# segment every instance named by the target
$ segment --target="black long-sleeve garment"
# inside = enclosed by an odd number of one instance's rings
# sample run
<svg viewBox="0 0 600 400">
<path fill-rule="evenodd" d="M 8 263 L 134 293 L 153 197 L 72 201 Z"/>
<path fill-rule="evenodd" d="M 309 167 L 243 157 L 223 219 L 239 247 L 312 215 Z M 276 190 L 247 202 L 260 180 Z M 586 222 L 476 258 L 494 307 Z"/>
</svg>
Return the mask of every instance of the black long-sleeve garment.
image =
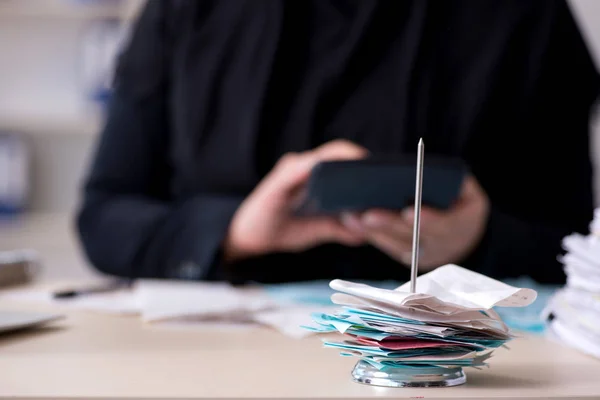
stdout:
<svg viewBox="0 0 600 400">
<path fill-rule="evenodd" d="M 566 2 L 555 0 L 376 1 L 372 0 L 223 0 L 149 1 L 139 18 L 116 70 L 115 91 L 77 216 L 77 224 L 83 247 L 93 266 L 109 274 L 131 277 L 275 282 L 321 278 L 372 279 L 408 279 L 407 269 L 371 246 L 348 248 L 331 243 L 297 254 L 271 254 L 224 267 L 219 249 L 236 208 L 285 152 L 306 150 L 336 138 L 347 138 L 379 154 L 415 153 L 418 136 L 424 138 L 428 154 L 462 156 L 491 199 L 492 209 L 483 241 L 462 265 L 498 278 L 527 274 L 542 282 L 560 282 L 565 278 L 556 257 L 561 251 L 561 237 L 574 232 L 587 232 L 593 209 L 588 127 L 591 107 L 598 93 L 599 78 Z"/>
</svg>

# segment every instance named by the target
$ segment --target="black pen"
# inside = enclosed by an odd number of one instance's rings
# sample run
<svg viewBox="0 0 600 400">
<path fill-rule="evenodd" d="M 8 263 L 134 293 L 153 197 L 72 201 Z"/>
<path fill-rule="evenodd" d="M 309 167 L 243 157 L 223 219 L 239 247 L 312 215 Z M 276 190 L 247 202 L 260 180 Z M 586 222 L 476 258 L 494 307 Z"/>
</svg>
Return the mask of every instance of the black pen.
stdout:
<svg viewBox="0 0 600 400">
<path fill-rule="evenodd" d="M 132 284 L 132 280 L 118 280 L 85 288 L 75 289 L 70 289 L 58 291 L 53 293 L 53 299 L 65 299 L 72 298 L 84 295 L 98 293 L 104 293 L 130 287 Z"/>
</svg>

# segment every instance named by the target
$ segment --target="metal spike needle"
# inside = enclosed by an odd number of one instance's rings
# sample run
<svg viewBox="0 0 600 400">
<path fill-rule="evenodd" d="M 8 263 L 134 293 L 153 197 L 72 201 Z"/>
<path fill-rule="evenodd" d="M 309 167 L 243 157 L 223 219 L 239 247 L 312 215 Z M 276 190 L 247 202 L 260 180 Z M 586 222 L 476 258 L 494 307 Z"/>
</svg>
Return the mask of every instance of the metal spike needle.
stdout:
<svg viewBox="0 0 600 400">
<path fill-rule="evenodd" d="M 416 293 L 416 282 L 418 271 L 419 240 L 420 230 L 420 222 L 421 204 L 422 192 L 423 170 L 423 163 L 424 145 L 422 137 L 418 144 L 418 148 L 416 172 L 415 195 L 414 213 L 413 234 L 412 250 L 411 271 L 411 293 Z"/>
</svg>

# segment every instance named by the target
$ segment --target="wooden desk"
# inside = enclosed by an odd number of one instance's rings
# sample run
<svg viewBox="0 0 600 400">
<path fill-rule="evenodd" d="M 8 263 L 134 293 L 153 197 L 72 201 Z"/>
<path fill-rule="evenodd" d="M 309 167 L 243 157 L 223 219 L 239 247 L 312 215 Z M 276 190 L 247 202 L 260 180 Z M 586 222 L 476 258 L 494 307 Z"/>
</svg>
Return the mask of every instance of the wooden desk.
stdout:
<svg viewBox="0 0 600 400">
<path fill-rule="evenodd" d="M 372 387 L 351 382 L 349 374 L 356 360 L 339 356 L 336 350 L 322 348 L 319 337 L 296 340 L 265 329 L 246 331 L 223 331 L 188 329 L 168 329 L 144 325 L 135 317 L 112 316 L 73 311 L 67 313 L 67 318 L 52 328 L 0 336 L 0 396 L 20 398 L 173 398 L 228 397 L 360 398 L 377 397 L 428 398 L 573 398 L 577 397 L 600 398 L 600 361 L 539 337 L 518 339 L 510 343 L 511 350 L 499 349 L 491 359 L 489 369 L 482 370 L 466 369 L 468 380 L 465 385 L 439 389 L 395 389 Z M 49 307 L 35 307 L 5 302 L 0 308 L 49 310 Z M 33 240 L 27 246 L 35 246 Z M 19 242 L 12 236 L 13 243 Z"/>
<path fill-rule="evenodd" d="M 510 344 L 511 350 L 499 349 L 490 361 L 491 367 L 482 371 L 466 369 L 468 380 L 465 385 L 439 389 L 395 389 L 372 387 L 351 382 L 349 374 L 356 360 L 339 356 L 336 350 L 322 348 L 319 337 L 297 340 L 263 329 L 224 332 L 147 327 L 134 317 L 122 317 L 72 312 L 53 328 L 0 336 L 0 396 L 22 398 L 122 398 L 277 397 L 311 398 L 318 397 L 354 398 L 361 397 L 488 398 L 499 397 L 522 398 L 567 398 L 600 396 L 600 362 L 540 338 L 519 339 Z"/>
</svg>

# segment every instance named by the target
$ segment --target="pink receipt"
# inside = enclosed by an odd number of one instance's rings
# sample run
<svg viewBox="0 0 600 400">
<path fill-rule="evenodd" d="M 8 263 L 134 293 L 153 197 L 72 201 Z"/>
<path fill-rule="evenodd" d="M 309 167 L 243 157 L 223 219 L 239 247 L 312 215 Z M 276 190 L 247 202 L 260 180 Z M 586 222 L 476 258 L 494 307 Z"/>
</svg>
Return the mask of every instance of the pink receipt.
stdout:
<svg viewBox="0 0 600 400">
<path fill-rule="evenodd" d="M 403 339 L 395 338 L 389 339 L 387 338 L 379 341 L 358 336 L 357 341 L 365 345 L 376 346 L 384 349 L 397 350 L 428 348 L 443 347 L 455 346 L 458 344 L 456 343 L 434 340 L 410 339 Z"/>
</svg>

